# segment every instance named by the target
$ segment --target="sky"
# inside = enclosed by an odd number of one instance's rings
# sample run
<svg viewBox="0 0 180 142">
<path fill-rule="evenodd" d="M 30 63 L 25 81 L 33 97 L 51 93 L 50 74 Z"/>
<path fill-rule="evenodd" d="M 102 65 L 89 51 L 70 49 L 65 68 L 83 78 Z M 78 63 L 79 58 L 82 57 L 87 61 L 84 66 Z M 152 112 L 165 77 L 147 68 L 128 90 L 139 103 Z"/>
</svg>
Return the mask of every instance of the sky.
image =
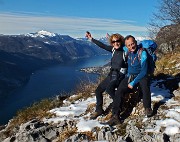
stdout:
<svg viewBox="0 0 180 142">
<path fill-rule="evenodd" d="M 160 87 L 156 84 L 161 82 L 164 80 L 158 80 L 153 82 L 151 85 L 151 96 L 152 102 L 158 102 L 160 101 L 166 103 L 163 105 L 165 105 L 170 109 L 166 109 L 160 114 L 165 116 L 164 119 L 153 119 L 157 122 L 152 121 L 153 127 L 146 128 L 145 132 L 158 133 L 165 133 L 170 136 L 175 134 L 180 133 L 180 110 L 179 101 L 174 99 L 174 97 L 171 98 L 172 94 L 170 94 L 170 91 L 163 86 L 161 87 Z M 50 112 L 56 114 L 56 117 L 47 119 L 46 117 L 43 122 L 52 123 L 57 123 L 61 121 L 74 119 L 78 120 L 77 126 L 78 132 L 81 132 L 90 131 L 95 127 L 102 127 L 106 126 L 101 124 L 98 118 L 94 120 L 86 119 L 90 117 L 90 113 L 85 114 L 85 112 L 89 105 L 96 102 L 95 95 L 93 96 L 95 97 L 90 97 L 86 100 L 80 100 L 76 101 L 72 104 L 66 100 L 64 102 L 65 106 L 63 107 L 51 109 Z M 142 122 L 142 123 L 147 121 L 149 124 L 149 118 L 145 117 L 144 118 Z M 70 96 L 72 97 L 76 97 L 75 94 L 74 96 Z"/>
<path fill-rule="evenodd" d="M 125 36 L 129 34 L 136 36 L 148 36 L 147 28 L 153 13 L 157 10 L 157 5 L 159 4 L 159 0 L 130 0 L 126 1 L 122 0 L 113 0 L 115 1 L 106 0 L 55 0 L 0 0 L 0 34 L 11 35 L 33 33 L 38 31 L 43 30 L 54 33 L 65 35 L 69 35 L 72 37 L 84 37 L 86 30 L 90 31 L 95 37 L 104 37 L 108 33 L 119 33 Z"/>
</svg>

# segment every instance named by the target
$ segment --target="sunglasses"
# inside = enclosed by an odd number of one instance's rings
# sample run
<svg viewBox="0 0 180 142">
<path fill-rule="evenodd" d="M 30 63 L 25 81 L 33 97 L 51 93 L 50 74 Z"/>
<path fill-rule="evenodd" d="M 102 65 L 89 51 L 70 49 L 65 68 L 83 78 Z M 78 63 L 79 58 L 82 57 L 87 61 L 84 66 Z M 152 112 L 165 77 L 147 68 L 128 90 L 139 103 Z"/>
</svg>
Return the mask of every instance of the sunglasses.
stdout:
<svg viewBox="0 0 180 142">
<path fill-rule="evenodd" d="M 119 40 L 115 40 L 110 42 L 114 43 L 117 42 L 122 42 Z"/>
</svg>

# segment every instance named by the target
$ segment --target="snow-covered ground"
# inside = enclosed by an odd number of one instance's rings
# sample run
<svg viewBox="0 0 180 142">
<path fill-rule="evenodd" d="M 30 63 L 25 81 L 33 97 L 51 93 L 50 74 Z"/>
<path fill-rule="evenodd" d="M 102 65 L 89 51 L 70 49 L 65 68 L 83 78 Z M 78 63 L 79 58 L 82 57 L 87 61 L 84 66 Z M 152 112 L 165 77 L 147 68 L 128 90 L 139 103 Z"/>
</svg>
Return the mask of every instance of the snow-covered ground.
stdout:
<svg viewBox="0 0 180 142">
<path fill-rule="evenodd" d="M 168 135 L 173 135 L 177 133 L 180 133 L 180 105 L 179 101 L 174 100 L 174 98 L 167 89 L 163 86 L 159 87 L 157 84 L 164 80 L 160 80 L 158 81 L 154 81 L 151 85 L 151 92 L 152 102 L 158 102 L 160 101 L 165 103 L 165 105 L 170 109 L 165 110 L 162 112 L 165 116 L 164 119 L 158 120 L 156 122 L 154 127 L 146 130 L 146 132 L 160 133 L 162 127 L 164 128 L 164 132 Z M 90 97 L 86 100 L 77 101 L 74 103 L 63 107 L 57 108 L 50 110 L 50 112 L 56 114 L 56 117 L 48 119 L 44 119 L 45 122 L 57 123 L 60 121 L 73 119 L 77 119 L 78 121 L 77 127 L 79 132 L 87 131 L 91 131 L 93 127 L 100 127 L 104 126 L 97 120 L 99 119 L 94 120 L 86 119 L 89 118 L 90 113 L 86 113 L 86 118 L 85 115 L 82 115 L 86 110 L 89 104 L 94 103 L 95 103 L 95 95 L 94 97 Z M 147 121 L 148 118 L 145 117 L 143 121 L 143 122 Z M 69 103 L 65 101 L 64 103 L 68 104 Z"/>
</svg>

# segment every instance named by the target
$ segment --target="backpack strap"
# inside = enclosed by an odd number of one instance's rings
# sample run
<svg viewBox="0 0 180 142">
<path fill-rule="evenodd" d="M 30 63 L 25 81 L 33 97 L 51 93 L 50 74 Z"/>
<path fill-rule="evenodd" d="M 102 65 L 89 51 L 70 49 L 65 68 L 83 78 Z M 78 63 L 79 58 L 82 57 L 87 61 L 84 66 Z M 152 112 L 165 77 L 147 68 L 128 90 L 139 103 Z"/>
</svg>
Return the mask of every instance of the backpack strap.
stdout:
<svg viewBox="0 0 180 142">
<path fill-rule="evenodd" d="M 141 59 L 142 51 L 145 49 L 142 48 L 141 47 L 138 51 L 138 60 L 141 61 Z"/>
<path fill-rule="evenodd" d="M 125 50 L 124 52 L 123 50 L 123 59 L 126 63 L 127 61 L 128 53 L 126 54 Z"/>
<path fill-rule="evenodd" d="M 116 51 L 114 47 L 112 49 L 112 57 L 114 55 L 115 51 Z"/>
<path fill-rule="evenodd" d="M 123 59 L 125 62 L 126 63 L 127 63 L 129 52 L 130 51 L 125 52 L 127 51 L 123 51 Z"/>
</svg>

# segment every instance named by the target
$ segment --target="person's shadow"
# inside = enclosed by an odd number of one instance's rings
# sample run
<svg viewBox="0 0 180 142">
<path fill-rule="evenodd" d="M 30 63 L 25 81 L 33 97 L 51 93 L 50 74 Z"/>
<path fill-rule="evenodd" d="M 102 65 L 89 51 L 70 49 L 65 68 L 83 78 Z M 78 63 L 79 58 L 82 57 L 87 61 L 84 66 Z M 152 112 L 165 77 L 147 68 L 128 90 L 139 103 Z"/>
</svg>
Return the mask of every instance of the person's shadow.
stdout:
<svg viewBox="0 0 180 142">
<path fill-rule="evenodd" d="M 161 105 L 162 106 L 167 101 L 173 97 L 174 97 L 173 92 L 173 91 L 178 89 L 179 87 L 179 85 L 178 85 L 180 81 L 180 74 L 179 72 L 176 76 L 172 76 L 162 73 L 160 74 L 159 74 L 153 79 L 159 80 L 163 80 L 157 84 L 160 87 L 164 86 L 166 88 L 170 91 L 171 96 L 167 97 L 165 96 L 163 100 L 160 101 L 155 103 L 153 107 L 153 115 L 156 115 L 157 113 L 157 111 Z"/>
<path fill-rule="evenodd" d="M 124 120 L 129 117 L 132 112 L 133 108 L 140 102 L 142 98 L 142 94 L 140 90 L 140 87 L 136 87 L 136 88 L 126 93 L 122 99 L 122 103 L 120 107 L 121 107 L 120 109 L 121 111 L 120 116 L 122 120 Z"/>
<path fill-rule="evenodd" d="M 153 79 L 160 80 L 165 80 L 158 83 L 158 86 L 166 86 L 164 87 L 170 90 L 170 94 L 172 94 L 168 97 L 164 97 L 164 99 L 154 104 L 153 109 L 153 113 L 151 117 L 157 114 L 157 111 L 161 105 L 163 105 L 167 100 L 172 98 L 173 97 L 173 91 L 179 88 L 178 84 L 180 81 L 180 73 L 173 77 L 172 77 L 168 75 L 164 74 L 160 74 L 153 78 Z M 123 120 L 124 120 L 129 117 L 132 112 L 133 108 L 136 107 L 139 102 L 141 102 L 142 96 L 141 90 L 140 87 L 136 87 L 138 88 L 134 89 L 130 92 L 129 92 L 125 95 L 124 96 L 122 100 L 121 111 L 120 115 Z"/>
</svg>

